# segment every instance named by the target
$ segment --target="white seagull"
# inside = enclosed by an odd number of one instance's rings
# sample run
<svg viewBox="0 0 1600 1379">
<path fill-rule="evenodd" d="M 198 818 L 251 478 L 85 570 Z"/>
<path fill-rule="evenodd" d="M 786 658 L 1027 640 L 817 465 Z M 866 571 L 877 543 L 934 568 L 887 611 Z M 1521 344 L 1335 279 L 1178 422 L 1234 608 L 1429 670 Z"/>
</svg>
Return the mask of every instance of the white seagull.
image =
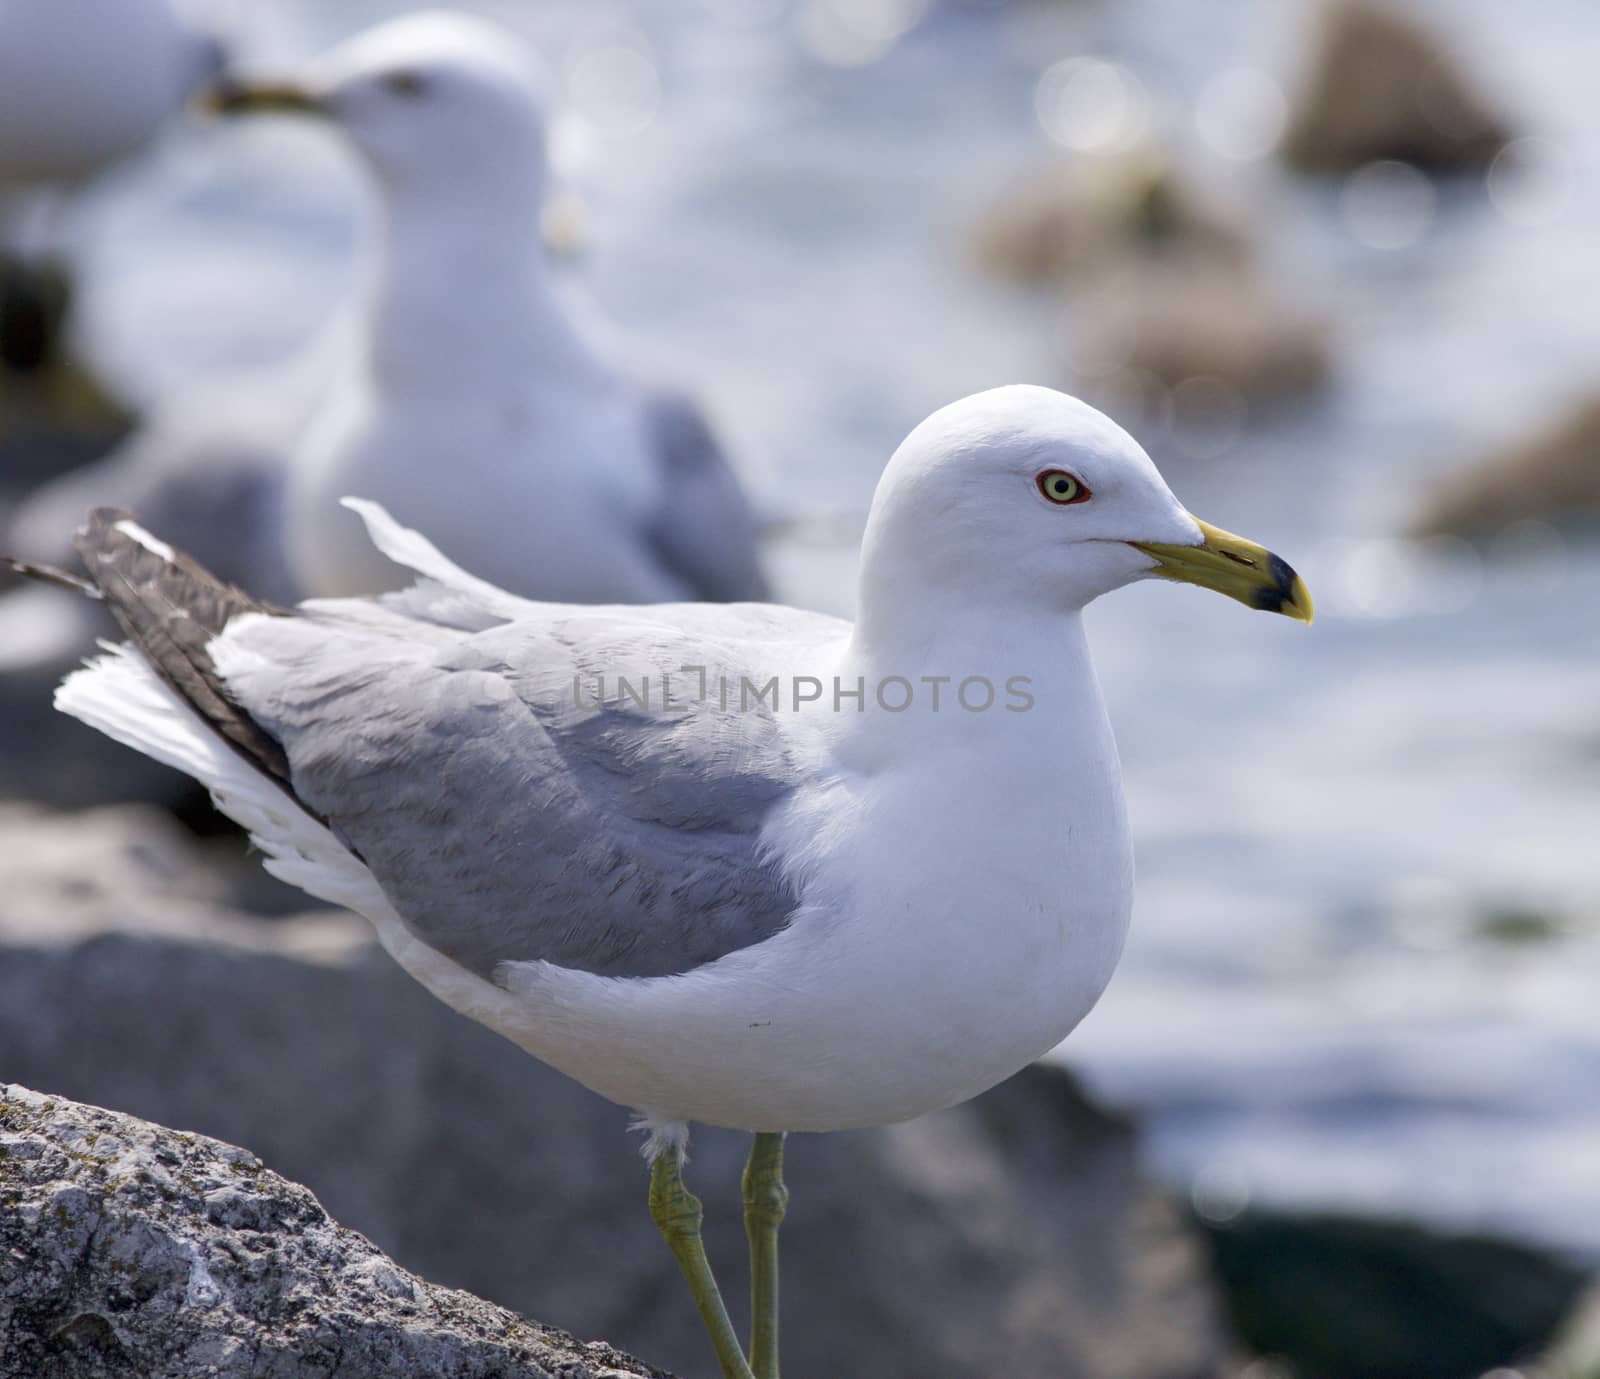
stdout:
<svg viewBox="0 0 1600 1379">
<path fill-rule="evenodd" d="M 727 1379 L 777 1377 L 777 1227 L 783 1213 L 782 1134 L 898 1122 L 975 1096 L 1057 1045 L 1095 1004 L 1117 964 L 1129 919 L 1134 875 L 1117 755 L 1085 640 L 1082 609 L 1096 597 L 1141 578 L 1181 579 L 1308 622 L 1312 605 L 1300 578 L 1276 555 L 1188 515 L 1133 438 L 1088 405 L 1046 388 L 1016 386 L 976 395 L 933 414 L 898 449 L 880 480 L 865 535 L 856 623 L 768 604 L 577 607 L 525 601 L 464 572 L 373 504 L 353 502 L 378 550 L 421 577 L 403 592 L 274 608 L 219 583 L 119 512 L 96 512 L 77 542 L 93 582 L 132 640 L 62 683 L 59 708 L 208 785 L 219 807 L 249 830 L 275 875 L 367 916 L 391 955 L 438 998 L 638 1115 L 648 1132 L 652 1214 L 684 1270 Z M 700 1203 L 684 1189 L 679 1167 L 692 1120 L 756 1133 L 744 1190 L 752 1254 L 753 1334 L 746 1358 L 699 1245 Z"/>
<path fill-rule="evenodd" d="M 71 185 L 86 179 L 150 141 L 181 110 L 192 92 L 221 68 L 221 50 L 216 40 L 188 25 L 171 0 L 0 0 L 0 183 Z"/>
<path fill-rule="evenodd" d="M 231 81 L 220 86 L 214 103 L 223 112 L 290 111 L 321 118 L 338 131 L 373 173 L 383 220 L 358 346 L 292 458 L 286 516 L 291 570 L 306 593 L 355 595 L 394 587 L 395 569 L 359 540 L 359 526 L 337 501 L 350 492 L 378 501 L 400 521 L 426 528 L 441 550 L 515 593 L 579 603 L 758 599 L 766 596 L 751 509 L 704 416 L 688 397 L 638 376 L 603 339 L 600 328 L 560 294 L 537 237 L 548 177 L 544 94 L 516 37 L 484 21 L 457 14 L 423 13 L 382 24 L 341 44 L 289 81 Z"/>
</svg>

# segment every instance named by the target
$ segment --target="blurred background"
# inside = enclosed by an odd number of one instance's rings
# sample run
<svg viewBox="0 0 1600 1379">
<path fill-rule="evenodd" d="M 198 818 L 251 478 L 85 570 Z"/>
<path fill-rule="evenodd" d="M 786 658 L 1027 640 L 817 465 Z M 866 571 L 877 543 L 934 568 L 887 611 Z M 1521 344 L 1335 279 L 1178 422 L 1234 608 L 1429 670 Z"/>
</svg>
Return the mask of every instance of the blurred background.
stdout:
<svg viewBox="0 0 1600 1379">
<path fill-rule="evenodd" d="M 1304 575 L 1319 609 L 1309 631 L 1190 591 L 1137 586 L 1091 609 L 1091 633 L 1126 770 L 1141 880 L 1129 953 L 1103 1003 L 1057 1054 L 1098 1103 L 1135 1118 L 1141 1168 L 1179 1197 L 1220 1302 L 1223 1341 L 1117 1372 L 1305 1377 L 1579 1374 L 1551 1357 L 1600 1256 L 1600 569 L 1600 240 L 1600 124 L 1593 117 L 1600 9 L 1578 0 L 654 0 L 470 5 L 528 38 L 551 73 L 557 191 L 544 227 L 573 283 L 705 400 L 773 534 L 768 553 L 781 601 L 849 614 L 857 537 L 881 465 L 909 427 L 947 400 L 1007 381 L 1078 391 L 1133 430 L 1191 509 L 1281 551 Z M 113 442 L 121 427 L 201 384 L 293 358 L 353 300 L 373 214 L 361 169 L 326 131 L 287 120 L 224 126 L 191 118 L 71 196 L 50 217 L 75 293 L 58 355 L 9 357 L 0 413 L 0 518 L 43 478 Z M 132 764 L 37 714 L 49 682 L 22 675 L 6 689 L 4 849 L 10 957 L 84 936 L 47 930 L 60 896 L 99 885 L 91 869 L 113 853 L 234 912 L 284 911 L 295 903 L 244 878 L 235 841 L 165 833 L 37 807 L 143 797 L 204 819 L 171 785 L 122 778 Z M 219 5 L 204 16 L 232 53 L 254 65 L 293 62 L 402 9 L 387 0 Z M 84 1096 L 86 1050 L 36 1028 L 63 1008 L 9 987 L 27 1010 L 0 1037 L 0 1075 Z M 539 1294 L 502 1298 L 578 1331 L 593 1323 Z M 1004 1373 L 1101 1373 L 1065 1353 Z M 405 1263 L 427 1268 L 317 1184 L 306 1181 Z M 1460 1232 L 1486 1237 L 1483 1272 L 1461 1276 Z M 643 1333 L 609 1337 L 677 1365 Z M 977 1373 L 933 1355 L 917 1373 Z M 1305 1294 L 1271 1292 L 1299 1270 Z"/>
</svg>

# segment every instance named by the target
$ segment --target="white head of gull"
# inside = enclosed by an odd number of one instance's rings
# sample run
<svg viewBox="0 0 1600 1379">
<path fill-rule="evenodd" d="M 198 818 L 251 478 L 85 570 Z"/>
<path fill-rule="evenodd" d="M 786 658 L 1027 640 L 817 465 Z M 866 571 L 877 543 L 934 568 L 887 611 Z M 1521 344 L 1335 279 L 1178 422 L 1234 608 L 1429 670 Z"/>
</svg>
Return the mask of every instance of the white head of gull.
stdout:
<svg viewBox="0 0 1600 1379">
<path fill-rule="evenodd" d="M 78 542 L 90 572 L 133 641 L 63 684 L 59 707 L 198 778 L 252 835 L 277 875 L 370 918 L 387 950 L 436 996 L 637 1114 L 649 1132 L 652 1211 L 687 1275 L 727 1376 L 777 1376 L 776 1252 L 782 1134 L 897 1122 L 975 1096 L 1051 1049 L 1088 1013 L 1114 971 L 1129 920 L 1134 875 L 1117 758 L 1081 624 L 1084 605 L 1121 585 L 1150 576 L 1185 581 L 1309 622 L 1306 588 L 1279 557 L 1190 517 L 1132 437 L 1084 403 L 1040 387 L 1011 387 L 956 402 L 917 427 L 881 479 L 866 533 L 857 623 L 761 604 L 583 608 L 527 602 L 463 572 L 373 504 L 353 503 L 378 550 L 421 577 L 405 592 L 273 610 L 220 586 L 118 512 L 97 513 Z M 693 1120 L 756 1133 L 746 1188 L 754 1273 L 754 1331 L 748 1359 L 734 1336 L 699 1242 L 699 1205 L 680 1180 L 680 1154 Z"/>
</svg>

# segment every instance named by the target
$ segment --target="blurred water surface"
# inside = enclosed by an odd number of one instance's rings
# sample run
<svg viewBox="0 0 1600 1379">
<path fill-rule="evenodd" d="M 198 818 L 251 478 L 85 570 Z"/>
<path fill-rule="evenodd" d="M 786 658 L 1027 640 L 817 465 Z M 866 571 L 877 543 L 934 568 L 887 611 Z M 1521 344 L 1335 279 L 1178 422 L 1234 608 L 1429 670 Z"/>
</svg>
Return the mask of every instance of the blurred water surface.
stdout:
<svg viewBox="0 0 1600 1379">
<path fill-rule="evenodd" d="M 1592 1013 L 1600 978 L 1600 553 L 1536 528 L 1514 533 L 1494 559 L 1394 539 L 1430 478 L 1599 379 L 1600 124 L 1591 118 L 1600 11 L 1588 0 L 1431 0 L 1430 10 L 1537 142 L 1525 182 L 1389 192 L 1292 183 L 1267 163 L 1218 154 L 1218 120 L 1293 70 L 1298 7 L 1256 0 L 912 4 L 768 0 L 547 0 L 479 6 L 532 37 L 573 109 L 557 128 L 558 163 L 589 209 L 582 277 L 617 322 L 702 388 L 769 507 L 859 520 L 891 446 L 935 405 L 1003 381 L 1068 382 L 1055 350 L 1074 324 L 1058 300 L 985 282 L 962 257 L 965 231 L 990 194 L 1050 152 L 1035 112 L 1035 87 L 1052 62 L 1085 53 L 1120 65 L 1143 121 L 1264 229 L 1283 282 L 1340 319 L 1340 374 L 1325 404 L 1196 446 L 1158 431 L 1150 445 L 1178 493 L 1204 517 L 1264 540 L 1296 562 L 1320 603 L 1310 631 L 1189 590 L 1144 586 L 1108 599 L 1091 613 L 1099 662 L 1125 759 L 1142 876 L 1133 940 L 1111 992 L 1064 1052 L 1113 1097 L 1151 1111 L 1155 1161 L 1218 1216 L 1254 1200 L 1353 1204 L 1505 1228 L 1600 1253 L 1600 1024 Z M 307 338 L 351 293 L 365 213 L 359 178 L 319 131 L 285 125 L 191 131 L 98 195 L 81 223 L 93 260 L 91 342 L 108 369 L 144 398 L 159 398 L 211 374 L 278 358 Z M 263 59 L 301 55 L 397 6 L 280 0 L 233 14 L 247 50 Z M 793 542 L 776 556 L 787 599 L 847 612 L 854 552 Z"/>
</svg>

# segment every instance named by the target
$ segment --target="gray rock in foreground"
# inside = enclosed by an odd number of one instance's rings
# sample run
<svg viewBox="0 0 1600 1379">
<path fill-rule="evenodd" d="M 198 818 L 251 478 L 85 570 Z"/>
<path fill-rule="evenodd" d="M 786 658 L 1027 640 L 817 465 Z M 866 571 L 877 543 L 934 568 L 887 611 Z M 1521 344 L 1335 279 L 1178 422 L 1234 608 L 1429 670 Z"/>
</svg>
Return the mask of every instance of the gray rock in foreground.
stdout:
<svg viewBox="0 0 1600 1379">
<path fill-rule="evenodd" d="M 0 1375 L 7 1379 L 247 1379 L 327 1379 L 616 1379 L 659 1374 L 602 1345 L 586 1345 L 467 1294 L 431 1285 L 398 1268 L 363 1237 L 333 1221 L 308 1190 L 277 1176 L 244 1150 L 105 1110 L 0 1083 Z"/>
<path fill-rule="evenodd" d="M 231 911 L 194 874 L 184 846 L 141 810 L 60 816 L 0 814 L 0 1077 L 246 1145 L 407 1268 L 698 1376 L 711 1370 L 709 1352 L 683 1285 L 646 1212 L 646 1174 L 626 1114 L 434 1001 L 373 945 L 363 922 L 336 913 L 269 922 Z M 1208 1379 L 1228 1369 L 1229 1346 L 1201 1247 L 1171 1200 L 1138 1173 L 1133 1127 L 1086 1102 L 1066 1073 L 1041 1067 L 965 1107 L 884 1131 L 792 1137 L 787 1161 L 792 1207 L 783 1235 L 785 1372 L 799 1379 L 847 1376 L 876 1379 Z M 742 1328 L 746 1255 L 738 1205 L 745 1136 L 696 1130 L 687 1179 L 705 1202 L 709 1251 Z"/>
</svg>

